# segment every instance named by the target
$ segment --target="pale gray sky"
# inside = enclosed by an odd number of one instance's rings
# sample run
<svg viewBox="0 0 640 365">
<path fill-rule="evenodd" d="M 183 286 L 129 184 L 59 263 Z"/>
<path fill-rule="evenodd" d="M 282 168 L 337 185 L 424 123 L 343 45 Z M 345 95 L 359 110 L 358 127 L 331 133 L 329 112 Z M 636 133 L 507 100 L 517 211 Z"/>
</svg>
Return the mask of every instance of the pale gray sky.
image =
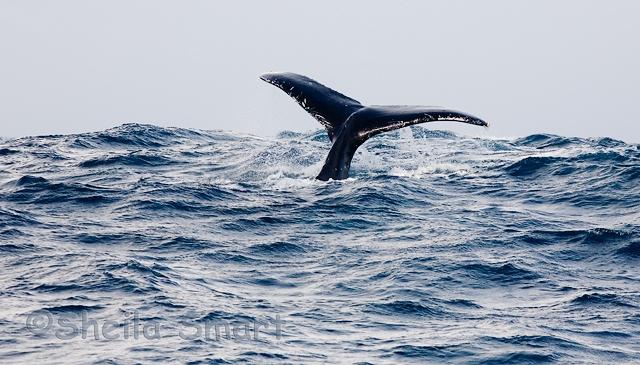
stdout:
<svg viewBox="0 0 640 365">
<path fill-rule="evenodd" d="M 118 1 L 50 1 L 0 0 L 0 136 L 63 134 L 102 130 L 128 122 L 190 128 L 235 130 L 270 136 L 281 130 L 308 131 L 321 126 L 278 89 L 257 78 L 264 71 L 290 71 L 304 74 L 365 104 L 407 104 L 438 105 L 463 110 L 491 122 L 489 130 L 450 122 L 425 126 L 472 135 L 511 137 L 540 133 L 585 137 L 605 136 L 640 143 L 640 1 L 396 1 Z"/>
</svg>

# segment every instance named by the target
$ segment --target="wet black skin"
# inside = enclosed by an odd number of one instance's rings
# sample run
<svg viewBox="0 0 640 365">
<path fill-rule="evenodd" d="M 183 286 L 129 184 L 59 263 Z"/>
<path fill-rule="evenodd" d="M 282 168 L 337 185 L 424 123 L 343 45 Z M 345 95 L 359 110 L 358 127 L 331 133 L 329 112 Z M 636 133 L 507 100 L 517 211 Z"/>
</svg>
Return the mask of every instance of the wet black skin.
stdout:
<svg viewBox="0 0 640 365">
<path fill-rule="evenodd" d="M 348 178 L 351 161 L 358 147 L 374 135 L 415 124 L 438 121 L 455 121 L 487 127 L 488 123 L 476 117 L 456 110 L 424 106 L 363 106 L 357 101 L 339 93 L 307 77 L 293 73 L 283 72 L 261 74 L 260 78 L 280 88 L 288 94 L 324 126 L 333 144 L 328 154 L 323 167 L 316 179 L 326 181 L 330 179 L 339 180 Z"/>
</svg>

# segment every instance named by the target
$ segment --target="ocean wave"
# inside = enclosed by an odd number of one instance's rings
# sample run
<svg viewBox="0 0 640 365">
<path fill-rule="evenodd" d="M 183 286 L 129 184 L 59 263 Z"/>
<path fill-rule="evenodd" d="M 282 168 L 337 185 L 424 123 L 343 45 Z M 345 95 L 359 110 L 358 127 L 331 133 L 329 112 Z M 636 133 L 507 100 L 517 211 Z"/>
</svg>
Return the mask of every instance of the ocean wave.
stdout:
<svg viewBox="0 0 640 365">
<path fill-rule="evenodd" d="M 0 353 L 0 361 L 26 362 L 38 348 L 54 348 L 61 352 L 75 351 L 89 362 L 200 362 L 208 358 L 218 362 L 327 363 L 374 363 L 419 362 L 444 363 L 635 363 L 640 357 L 636 344 L 640 326 L 637 265 L 640 254 L 640 184 L 640 151 L 637 145 L 606 138 L 585 139 L 541 134 L 512 139 L 470 137 L 416 126 L 375 136 L 358 148 L 348 180 L 322 182 L 315 180 L 331 143 L 322 129 L 305 133 L 283 132 L 270 138 L 229 131 L 204 131 L 129 123 L 104 131 L 72 135 L 26 137 L 3 141 L 0 145 L 0 297 L 6 316 L 0 319 L 0 329 L 19 340 L 0 340 L 16 351 Z M 24 329 L 29 310 L 79 318 L 86 311 L 101 324 L 112 318 L 120 332 L 134 311 L 140 311 L 140 320 L 162 322 L 163 339 L 146 341 L 59 342 L 54 331 L 36 335 Z M 236 339 L 232 329 L 229 338 L 183 340 L 179 331 L 197 332 L 181 322 L 189 312 L 191 324 L 226 320 L 230 324 L 266 321 L 271 327 L 260 327 L 261 340 Z M 282 339 L 275 338 L 275 316 L 285 319 Z"/>
</svg>

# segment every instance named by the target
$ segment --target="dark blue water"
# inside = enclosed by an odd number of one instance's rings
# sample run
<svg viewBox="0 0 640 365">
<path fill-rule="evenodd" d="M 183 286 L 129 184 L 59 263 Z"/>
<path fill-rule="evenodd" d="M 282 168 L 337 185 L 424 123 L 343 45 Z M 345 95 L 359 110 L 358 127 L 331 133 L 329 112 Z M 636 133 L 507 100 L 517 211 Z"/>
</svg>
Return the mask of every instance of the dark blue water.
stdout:
<svg viewBox="0 0 640 365">
<path fill-rule="evenodd" d="M 76 135 L 29 137 L 0 143 L 0 362 L 125 364 L 146 363 L 312 363 L 591 364 L 640 362 L 640 146 L 606 138 L 584 139 L 539 134 L 512 140 L 466 137 L 416 126 L 373 138 L 358 150 L 349 180 L 325 182 L 314 181 L 330 145 L 323 131 L 306 134 L 284 133 L 268 139 L 229 131 L 200 131 L 129 124 L 101 132 Z"/>
</svg>

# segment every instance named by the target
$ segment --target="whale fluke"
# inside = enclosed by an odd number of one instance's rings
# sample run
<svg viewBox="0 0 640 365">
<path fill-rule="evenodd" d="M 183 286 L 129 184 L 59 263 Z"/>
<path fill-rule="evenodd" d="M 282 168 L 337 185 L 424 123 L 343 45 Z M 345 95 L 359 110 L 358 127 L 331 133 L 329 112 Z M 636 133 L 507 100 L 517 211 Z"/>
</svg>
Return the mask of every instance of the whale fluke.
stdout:
<svg viewBox="0 0 640 365">
<path fill-rule="evenodd" d="M 454 121 L 488 127 L 488 123 L 474 116 L 455 110 L 436 107 L 418 106 L 364 106 L 357 101 L 327 87 L 307 77 L 293 73 L 283 72 L 263 73 L 259 78 L 280 88 L 289 95 L 301 106 L 324 126 L 333 144 L 322 168 L 316 179 L 325 181 L 331 179 L 338 180 L 348 178 L 351 161 L 358 147 L 368 139 L 377 134 L 420 123 L 440 121 Z"/>
</svg>

